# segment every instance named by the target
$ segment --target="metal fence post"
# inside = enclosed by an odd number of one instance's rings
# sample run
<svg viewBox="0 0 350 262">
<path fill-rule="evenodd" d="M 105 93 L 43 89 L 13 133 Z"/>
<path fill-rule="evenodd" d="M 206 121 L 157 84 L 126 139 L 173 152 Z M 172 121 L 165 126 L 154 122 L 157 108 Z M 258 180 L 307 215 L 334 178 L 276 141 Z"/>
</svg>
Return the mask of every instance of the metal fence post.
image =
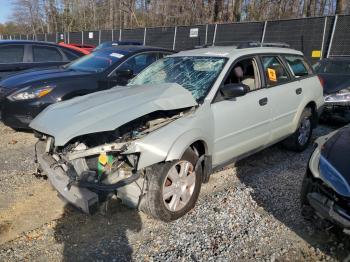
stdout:
<svg viewBox="0 0 350 262">
<path fill-rule="evenodd" d="M 208 31 L 208 24 L 206 24 L 205 38 L 205 45 L 207 45 Z"/>
<path fill-rule="evenodd" d="M 98 42 L 100 46 L 101 42 L 101 30 L 99 30 L 99 40 L 98 41 L 100 42 Z"/>
<path fill-rule="evenodd" d="M 47 32 L 46 34 L 45 32 L 44 37 L 45 42 L 47 42 Z"/>
<path fill-rule="evenodd" d="M 174 31 L 173 46 L 173 48 L 171 49 L 175 50 L 176 42 L 177 27 L 178 26 L 175 26 Z"/>
<path fill-rule="evenodd" d="M 67 32 L 67 41 L 69 45 L 70 43 L 70 32 Z"/>
<path fill-rule="evenodd" d="M 120 29 L 119 40 L 120 42 L 122 38 L 122 29 Z"/>
<path fill-rule="evenodd" d="M 80 32 L 82 33 L 81 44 L 82 46 L 84 43 L 84 31 Z"/>
<path fill-rule="evenodd" d="M 322 40 L 321 48 L 321 52 L 320 61 L 323 57 L 324 46 L 325 38 L 327 24 L 327 20 L 328 18 L 327 16 L 325 17 L 324 26 Z"/>
<path fill-rule="evenodd" d="M 264 25 L 261 41 L 261 44 L 265 43 L 264 42 L 266 30 L 268 21 L 266 21 L 265 20 Z"/>
<path fill-rule="evenodd" d="M 145 26 L 144 31 L 143 45 L 145 46 L 146 44 L 146 39 L 147 29 Z"/>
<path fill-rule="evenodd" d="M 112 28 L 111 33 L 111 40 L 114 41 L 114 30 Z"/>
<path fill-rule="evenodd" d="M 331 37 L 329 45 L 327 54 L 327 58 L 329 57 L 331 50 L 333 39 L 335 31 L 338 18 L 338 15 L 335 15 L 335 20 L 333 25 Z"/>
<path fill-rule="evenodd" d="M 212 46 L 216 45 L 215 44 L 216 38 L 217 28 L 217 24 L 215 24 L 215 26 L 213 40 Z"/>
</svg>

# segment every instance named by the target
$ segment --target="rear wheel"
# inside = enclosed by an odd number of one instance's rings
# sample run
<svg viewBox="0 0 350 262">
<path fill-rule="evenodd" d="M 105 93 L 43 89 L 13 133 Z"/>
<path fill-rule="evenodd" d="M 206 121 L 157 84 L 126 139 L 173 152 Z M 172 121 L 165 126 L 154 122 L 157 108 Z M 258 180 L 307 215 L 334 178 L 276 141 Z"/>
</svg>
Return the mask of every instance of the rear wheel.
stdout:
<svg viewBox="0 0 350 262">
<path fill-rule="evenodd" d="M 165 221 L 171 221 L 179 218 L 184 215 L 193 208 L 198 198 L 202 181 L 202 177 L 200 172 L 196 172 L 195 167 L 198 160 L 198 157 L 192 149 L 187 149 L 182 158 L 181 159 L 154 165 L 147 170 L 148 190 L 142 203 L 140 209 L 146 213 L 157 219 Z"/>
<path fill-rule="evenodd" d="M 297 130 L 289 137 L 285 140 L 282 143 L 285 148 L 295 151 L 300 152 L 306 149 L 307 147 L 310 143 L 312 135 L 313 128 L 312 127 L 312 109 L 308 107 L 306 107 L 303 111 L 300 118 Z"/>
</svg>

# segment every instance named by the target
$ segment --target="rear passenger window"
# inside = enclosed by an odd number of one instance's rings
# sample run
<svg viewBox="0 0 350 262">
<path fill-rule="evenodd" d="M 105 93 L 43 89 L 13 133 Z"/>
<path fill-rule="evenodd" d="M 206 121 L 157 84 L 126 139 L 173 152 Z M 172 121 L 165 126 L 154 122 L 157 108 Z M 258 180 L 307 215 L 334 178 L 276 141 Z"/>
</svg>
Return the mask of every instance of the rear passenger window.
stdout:
<svg viewBox="0 0 350 262">
<path fill-rule="evenodd" d="M 285 56 L 286 61 L 290 68 L 290 69 L 296 78 L 306 76 L 313 73 L 312 72 L 312 71 L 307 63 L 302 56 L 295 56 L 289 55 L 291 56 Z"/>
<path fill-rule="evenodd" d="M 62 58 L 62 56 L 60 52 L 59 52 L 57 48 L 45 46 L 33 46 L 33 58 L 34 62 L 55 62 L 64 60 Z"/>
<path fill-rule="evenodd" d="M 290 79 L 289 77 L 286 69 L 278 58 L 279 57 L 273 56 L 264 56 L 263 58 L 262 56 L 262 61 L 264 69 L 264 72 L 266 76 L 268 86 L 272 86 L 282 84 L 289 81 Z"/>
<path fill-rule="evenodd" d="M 23 62 L 24 52 L 24 46 L 22 45 L 6 45 L 8 46 L 4 46 L 0 47 L 0 63 L 16 63 Z"/>
</svg>

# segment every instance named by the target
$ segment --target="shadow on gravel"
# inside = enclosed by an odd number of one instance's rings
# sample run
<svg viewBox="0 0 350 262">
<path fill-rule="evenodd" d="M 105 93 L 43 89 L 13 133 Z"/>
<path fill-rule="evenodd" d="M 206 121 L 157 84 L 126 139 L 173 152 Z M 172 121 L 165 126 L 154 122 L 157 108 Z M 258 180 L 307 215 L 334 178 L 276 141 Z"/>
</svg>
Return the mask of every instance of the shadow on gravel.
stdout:
<svg viewBox="0 0 350 262">
<path fill-rule="evenodd" d="M 335 259 L 340 260 L 349 259 L 350 249 L 350 237 L 343 233 L 333 228 L 328 230 L 321 230 L 311 223 L 304 220 L 301 214 L 301 209 L 299 199 L 301 184 L 312 149 L 311 146 L 303 153 L 297 153 L 286 151 L 277 145 L 245 159 L 236 164 L 237 175 L 241 182 L 253 189 L 252 196 L 259 206 L 279 220 L 307 242 L 311 246 L 322 251 Z M 314 138 L 326 134 L 331 130 L 336 128 L 332 127 L 314 134 Z"/>
<path fill-rule="evenodd" d="M 113 201 L 109 206 L 107 214 L 102 214 L 100 211 L 93 215 L 87 215 L 67 205 L 65 209 L 64 216 L 58 220 L 55 229 L 55 237 L 56 241 L 63 244 L 63 261 L 128 261 L 132 260 L 133 248 L 129 245 L 128 236 L 128 231 L 139 232 L 142 226 L 141 219 L 137 211 L 126 207 L 122 205 L 117 201 Z"/>
</svg>

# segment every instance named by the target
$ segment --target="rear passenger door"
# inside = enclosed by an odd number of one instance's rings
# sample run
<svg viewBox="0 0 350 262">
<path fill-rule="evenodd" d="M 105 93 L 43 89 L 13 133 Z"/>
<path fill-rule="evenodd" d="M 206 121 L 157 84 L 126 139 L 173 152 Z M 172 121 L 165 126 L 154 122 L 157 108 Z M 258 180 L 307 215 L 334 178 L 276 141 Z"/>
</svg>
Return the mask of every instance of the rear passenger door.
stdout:
<svg viewBox="0 0 350 262">
<path fill-rule="evenodd" d="M 53 46 L 37 45 L 32 45 L 32 57 L 33 67 L 54 67 L 62 65 L 67 63 L 67 60 L 64 54 L 57 48 Z"/>
<path fill-rule="evenodd" d="M 293 123 L 299 106 L 302 100 L 303 87 L 299 81 L 295 81 L 295 76 L 292 75 L 291 70 L 289 70 L 289 66 L 284 57 L 277 55 L 265 55 L 261 57 L 266 83 L 266 87 L 270 90 L 270 100 L 272 111 L 271 134 L 271 140 L 274 141 L 285 137 L 295 131 L 293 129 L 294 125 Z"/>
<path fill-rule="evenodd" d="M 1 45 L 0 48 L 0 78 L 1 78 L 9 74 L 18 72 L 19 71 L 26 69 L 29 67 L 28 63 L 24 60 L 26 60 L 25 51 L 25 45 L 21 44 L 11 44 L 7 45 Z"/>
</svg>

